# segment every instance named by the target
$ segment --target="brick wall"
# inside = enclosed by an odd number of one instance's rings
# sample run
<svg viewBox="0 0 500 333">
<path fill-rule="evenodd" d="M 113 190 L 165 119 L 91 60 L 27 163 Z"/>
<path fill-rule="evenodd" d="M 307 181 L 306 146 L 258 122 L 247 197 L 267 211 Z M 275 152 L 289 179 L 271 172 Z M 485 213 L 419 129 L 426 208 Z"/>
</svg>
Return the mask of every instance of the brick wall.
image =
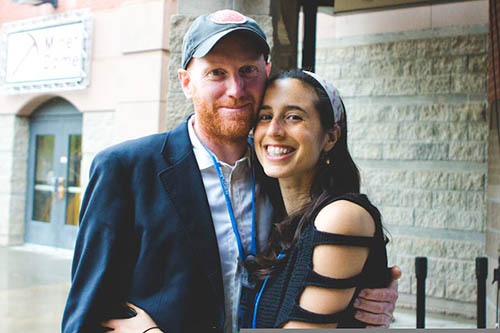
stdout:
<svg viewBox="0 0 500 333">
<path fill-rule="evenodd" d="M 500 5 L 496 3 L 496 14 L 494 4 L 490 8 L 490 21 L 488 43 L 488 48 L 489 52 L 488 59 L 488 95 L 490 128 L 488 142 L 489 142 L 487 155 L 488 159 L 487 200 L 487 215 L 486 250 L 489 260 L 488 285 L 488 294 L 487 313 L 488 327 L 494 327 L 496 311 L 497 284 L 492 284 L 493 269 L 498 267 L 498 260 L 500 252 L 500 155 L 499 134 L 498 130 L 499 126 L 497 111 L 497 106 L 500 114 L 500 105 L 498 105 L 500 97 L 500 84 L 499 33 L 496 28 L 500 26 Z M 496 97 L 495 94 L 495 77 L 496 79 Z"/>
<path fill-rule="evenodd" d="M 347 38 L 339 39 L 337 46 L 319 49 L 317 55 L 317 72 L 325 76 L 337 86 L 346 103 L 349 131 L 349 144 L 354 157 L 362 171 L 363 189 L 382 212 L 384 224 L 392 236 L 389 247 L 390 263 L 400 266 L 404 273 L 400 283 L 400 306 L 413 306 L 415 299 L 414 256 L 427 256 L 429 261 L 427 285 L 427 308 L 431 311 L 460 314 L 468 317 L 475 316 L 476 279 L 474 274 L 475 257 L 485 254 L 487 119 L 486 89 L 487 41 L 486 26 L 476 27 L 469 30 L 438 29 L 383 35 L 363 36 L 363 41 Z"/>
</svg>

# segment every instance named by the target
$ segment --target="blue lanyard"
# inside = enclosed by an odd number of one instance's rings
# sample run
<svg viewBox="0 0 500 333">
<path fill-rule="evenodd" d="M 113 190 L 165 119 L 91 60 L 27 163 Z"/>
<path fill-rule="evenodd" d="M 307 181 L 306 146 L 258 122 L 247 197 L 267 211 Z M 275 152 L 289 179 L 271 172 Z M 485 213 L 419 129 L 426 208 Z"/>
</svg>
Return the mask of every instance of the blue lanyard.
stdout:
<svg viewBox="0 0 500 333">
<path fill-rule="evenodd" d="M 227 190 L 225 179 L 221 169 L 220 164 L 215 156 L 200 140 L 201 145 L 202 145 L 211 157 L 222 187 L 226 203 L 227 208 L 231 222 L 233 231 L 235 235 L 238 247 L 239 255 L 239 259 L 243 262 L 246 258 L 241 239 L 238 229 L 231 202 L 228 189 Z M 257 247 L 256 243 L 255 226 L 255 183 L 254 179 L 253 164 L 251 160 L 251 175 L 252 197 L 252 237 L 250 254 L 255 256 Z"/>
<path fill-rule="evenodd" d="M 265 279 L 256 297 L 255 302 L 252 321 L 252 327 L 250 328 L 256 328 L 256 321 L 258 308 L 262 294 L 270 277 L 270 274 L 268 274 L 268 275 Z M 284 257 L 284 255 L 285 254 L 281 253 L 277 256 L 277 259 L 280 259 Z"/>
</svg>

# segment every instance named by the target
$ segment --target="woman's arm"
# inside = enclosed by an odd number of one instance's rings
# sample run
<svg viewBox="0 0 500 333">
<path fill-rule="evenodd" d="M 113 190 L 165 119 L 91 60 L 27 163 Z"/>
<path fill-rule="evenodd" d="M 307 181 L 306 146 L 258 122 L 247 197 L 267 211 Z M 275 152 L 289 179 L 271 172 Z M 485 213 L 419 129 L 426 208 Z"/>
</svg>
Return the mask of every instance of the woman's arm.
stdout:
<svg viewBox="0 0 500 333">
<path fill-rule="evenodd" d="M 133 309 L 137 314 L 133 317 L 125 319 L 112 319 L 101 323 L 101 326 L 106 327 L 113 329 L 112 333 L 159 333 L 163 332 L 156 324 L 150 316 L 145 311 L 138 307 L 130 303 L 126 303 L 126 305 Z"/>
<path fill-rule="evenodd" d="M 314 223 L 318 230 L 330 233 L 359 236 L 365 236 L 372 237 L 375 232 L 375 222 L 369 213 L 362 207 L 349 201 L 341 200 L 332 203 L 323 208 L 317 216 Z M 352 277 L 360 273 L 369 254 L 369 248 L 358 246 L 332 245 L 317 245 L 313 252 L 313 270 L 320 275 L 339 279 Z M 314 313 L 325 314 L 330 314 L 338 312 L 346 308 L 354 295 L 355 288 L 343 289 L 330 289 L 319 287 L 307 286 L 302 293 L 299 300 L 299 306 Z M 338 323 L 330 324 L 316 324 L 294 321 L 284 324 L 284 328 L 317 328 L 336 327 Z"/>
</svg>

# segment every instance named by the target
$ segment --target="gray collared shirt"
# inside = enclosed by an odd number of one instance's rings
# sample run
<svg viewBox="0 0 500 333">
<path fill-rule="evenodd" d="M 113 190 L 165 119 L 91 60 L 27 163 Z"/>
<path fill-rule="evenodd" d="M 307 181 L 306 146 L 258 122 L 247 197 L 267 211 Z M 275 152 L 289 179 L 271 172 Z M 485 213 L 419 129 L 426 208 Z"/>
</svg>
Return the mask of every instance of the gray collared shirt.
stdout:
<svg viewBox="0 0 500 333">
<path fill-rule="evenodd" d="M 193 128 L 194 117 L 190 117 L 188 124 L 189 136 L 193 147 L 193 151 L 201 173 L 210 208 L 218 245 L 224 290 L 225 312 L 225 318 L 224 333 L 237 332 L 237 316 L 241 287 L 241 268 L 238 264 L 238 250 L 236 237 L 233 231 L 221 184 L 211 157 L 199 140 Z M 246 254 L 250 253 L 252 228 L 251 163 L 251 152 L 249 148 L 246 154 L 232 166 L 223 162 L 219 161 L 229 194 L 242 244 Z M 255 194 L 256 200 L 256 222 L 257 246 L 261 251 L 266 244 L 270 227 L 272 208 L 269 199 L 265 194 L 261 193 L 262 187 L 256 182 Z"/>
</svg>

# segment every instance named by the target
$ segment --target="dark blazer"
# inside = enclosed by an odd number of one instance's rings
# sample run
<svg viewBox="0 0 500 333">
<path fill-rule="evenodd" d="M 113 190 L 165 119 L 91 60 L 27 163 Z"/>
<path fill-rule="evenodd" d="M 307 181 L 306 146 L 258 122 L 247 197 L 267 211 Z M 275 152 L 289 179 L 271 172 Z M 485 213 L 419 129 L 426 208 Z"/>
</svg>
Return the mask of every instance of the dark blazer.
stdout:
<svg viewBox="0 0 500 333">
<path fill-rule="evenodd" d="M 169 333 L 180 332 L 201 332 L 213 328 L 222 329 L 224 324 L 224 299 L 219 254 L 211 215 L 200 172 L 189 139 L 186 120 L 172 131 L 125 142 L 109 148 L 99 153 L 92 163 L 89 182 L 83 200 L 80 215 L 80 229 L 76 244 L 72 270 L 72 283 L 62 321 L 62 332 L 100 332 L 99 323 L 109 317 L 120 315 L 120 305 L 128 300 L 147 311 L 162 330 Z"/>
</svg>

